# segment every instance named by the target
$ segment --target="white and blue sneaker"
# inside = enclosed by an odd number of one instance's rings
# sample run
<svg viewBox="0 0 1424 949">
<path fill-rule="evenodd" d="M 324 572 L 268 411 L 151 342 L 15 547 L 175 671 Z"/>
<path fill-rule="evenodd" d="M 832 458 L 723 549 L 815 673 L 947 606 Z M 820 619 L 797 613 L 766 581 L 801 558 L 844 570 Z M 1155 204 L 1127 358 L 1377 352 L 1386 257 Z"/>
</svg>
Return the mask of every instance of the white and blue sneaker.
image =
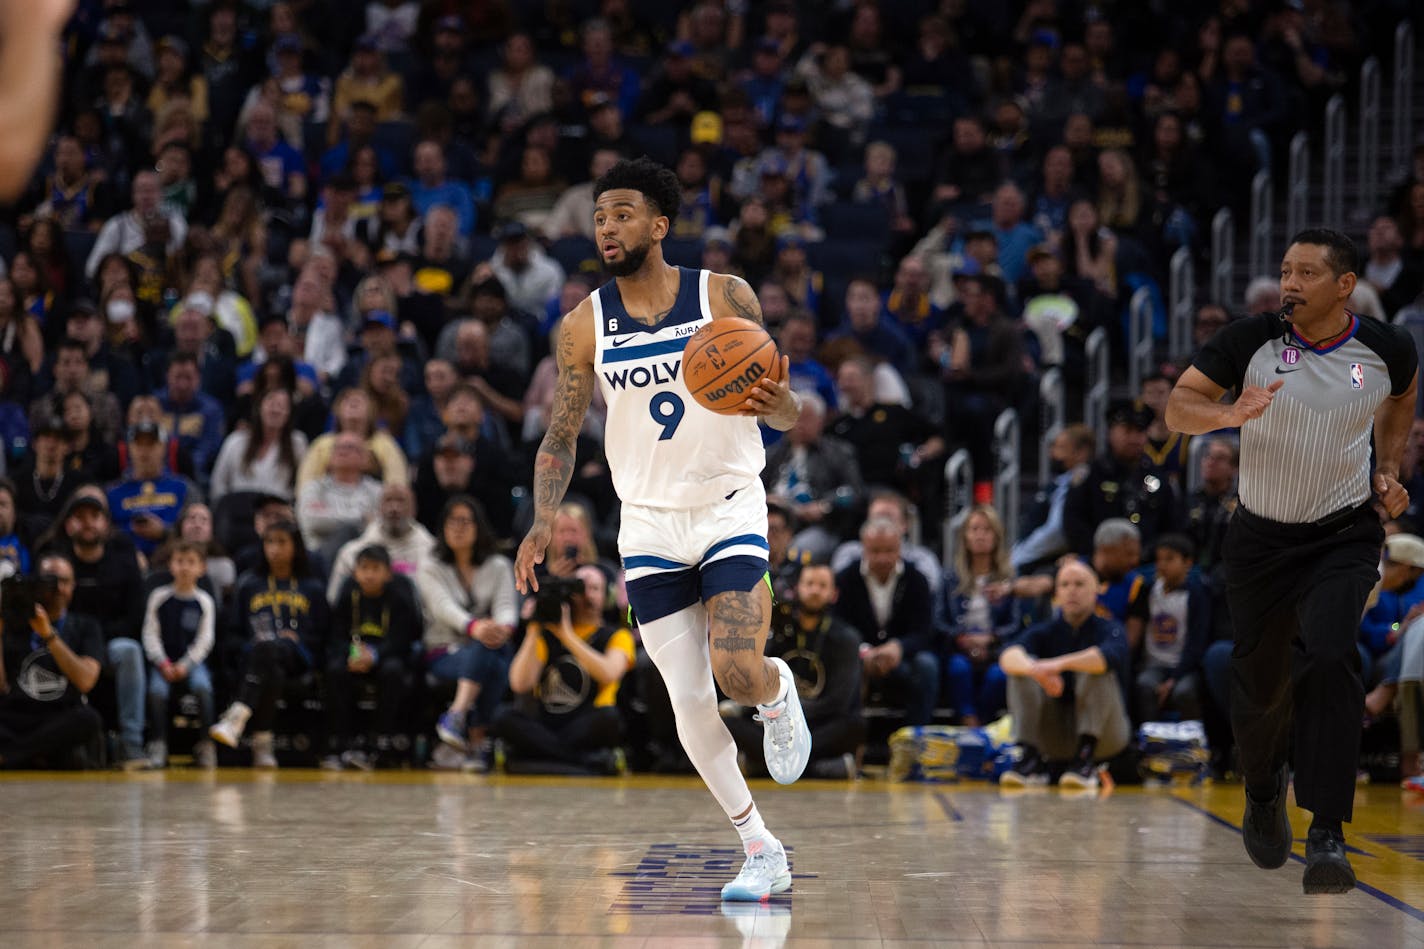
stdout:
<svg viewBox="0 0 1424 949">
<path fill-rule="evenodd" d="M 778 667 L 779 674 L 787 686 L 786 698 L 776 706 L 759 706 L 755 718 L 764 724 L 764 754 L 768 771 L 774 780 L 782 784 L 792 784 L 802 775 L 810 758 L 812 745 L 810 732 L 803 713 L 793 674 L 783 659 L 774 657 L 770 660 Z"/>
<path fill-rule="evenodd" d="M 441 741 L 461 752 L 466 751 L 468 747 L 466 721 L 466 713 L 448 710 L 437 719 L 436 729 L 437 735 Z"/>
<path fill-rule="evenodd" d="M 746 902 L 755 902 L 766 899 L 772 894 L 784 892 L 791 887 L 792 879 L 784 849 L 777 839 L 769 837 L 747 843 L 747 857 L 737 877 L 722 888 L 721 899 L 725 901 Z"/>
</svg>

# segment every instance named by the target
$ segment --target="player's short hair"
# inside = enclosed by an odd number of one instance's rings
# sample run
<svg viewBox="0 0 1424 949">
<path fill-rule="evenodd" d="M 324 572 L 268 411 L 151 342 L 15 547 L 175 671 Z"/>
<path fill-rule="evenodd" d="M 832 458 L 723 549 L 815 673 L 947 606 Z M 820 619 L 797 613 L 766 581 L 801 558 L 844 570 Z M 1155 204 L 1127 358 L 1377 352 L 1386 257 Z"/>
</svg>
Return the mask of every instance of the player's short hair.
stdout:
<svg viewBox="0 0 1424 949">
<path fill-rule="evenodd" d="M 1329 228 L 1310 228 L 1298 232 L 1290 241 L 1290 245 L 1303 244 L 1321 246 L 1326 249 L 1326 261 L 1335 278 L 1347 273 L 1358 273 L 1359 253 L 1353 240 L 1341 231 Z"/>
<path fill-rule="evenodd" d="M 647 157 L 643 156 L 635 159 L 622 159 L 594 183 L 593 196 L 595 203 L 606 190 L 626 189 L 640 192 L 656 214 L 667 217 L 670 226 L 675 223 L 681 202 L 681 186 L 674 171 Z"/>
</svg>

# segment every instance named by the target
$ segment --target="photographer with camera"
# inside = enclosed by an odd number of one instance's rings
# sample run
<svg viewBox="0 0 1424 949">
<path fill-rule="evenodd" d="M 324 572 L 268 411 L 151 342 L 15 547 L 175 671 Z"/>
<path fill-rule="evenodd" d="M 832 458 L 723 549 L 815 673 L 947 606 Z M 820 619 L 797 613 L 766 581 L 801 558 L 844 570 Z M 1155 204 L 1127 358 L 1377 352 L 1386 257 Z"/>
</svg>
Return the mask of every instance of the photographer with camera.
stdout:
<svg viewBox="0 0 1424 949">
<path fill-rule="evenodd" d="M 438 680 L 458 682 L 449 710 L 439 717 L 436 730 L 441 741 L 466 757 L 461 766 L 478 771 L 488 769 L 483 755 L 487 728 L 505 692 L 511 651 L 509 640 L 518 617 L 512 563 L 496 551 L 497 539 L 481 504 L 469 495 L 458 495 L 448 500 L 437 524 L 435 551 L 419 568 L 417 583 L 427 621 L 424 637 L 426 671 Z M 436 757 L 436 766 L 456 765 L 447 751 L 446 758 Z"/>
<path fill-rule="evenodd" d="M 534 614 L 508 672 L 510 689 L 523 700 L 504 707 L 495 719 L 493 734 L 507 744 L 511 757 L 558 763 L 598 771 L 617 772 L 619 760 L 615 752 L 622 739 L 622 722 L 616 705 L 620 681 L 635 662 L 636 645 L 629 629 L 604 623 L 608 579 L 598 566 L 581 566 L 572 578 L 545 578 L 536 594 Z"/>
<path fill-rule="evenodd" d="M 0 688 L 0 767 L 15 768 L 41 757 L 51 767 L 101 733 L 101 716 L 81 700 L 98 682 L 104 650 L 103 632 L 92 618 L 68 611 L 75 588 L 75 571 L 67 557 L 51 553 L 41 558 L 37 577 L 10 576 L 0 583 Z"/>
<path fill-rule="evenodd" d="M 112 676 L 116 698 L 118 724 L 122 746 L 118 763 L 125 770 L 146 769 L 149 763 L 143 744 L 146 704 L 145 658 L 140 640 L 145 604 L 142 570 L 132 541 L 124 534 L 114 531 L 104 492 L 92 485 L 80 486 L 71 497 L 59 519 L 76 582 L 73 594 L 73 610 L 98 620 L 105 640 L 106 673 Z"/>
</svg>

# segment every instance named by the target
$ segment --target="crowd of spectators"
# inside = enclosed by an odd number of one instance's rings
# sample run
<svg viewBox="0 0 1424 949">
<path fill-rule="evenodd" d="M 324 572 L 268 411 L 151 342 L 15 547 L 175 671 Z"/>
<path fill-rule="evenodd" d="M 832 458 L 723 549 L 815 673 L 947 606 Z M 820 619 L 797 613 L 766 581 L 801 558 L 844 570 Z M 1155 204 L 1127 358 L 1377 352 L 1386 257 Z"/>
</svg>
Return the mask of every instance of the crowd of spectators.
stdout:
<svg viewBox="0 0 1424 949">
<path fill-rule="evenodd" d="M 596 397 L 579 439 L 577 470 L 543 569 L 572 583 L 562 611 L 515 596 L 507 553 L 529 521 L 526 486 L 555 388 L 548 338 L 557 319 L 603 281 L 592 239 L 592 181 L 621 158 L 647 154 L 675 168 L 684 192 L 664 253 L 674 263 L 742 274 L 753 284 L 806 407 L 793 431 L 766 434 L 772 579 L 782 600 L 771 645 L 799 670 L 823 775 L 843 775 L 866 734 L 861 702 L 893 704 L 915 725 L 945 714 L 974 725 L 1061 686 L 1064 674 L 1118 674 L 1120 689 L 1081 688 L 1102 734 L 1045 732 L 1037 752 L 1079 766 L 1120 750 L 1129 720 L 1221 715 L 1219 646 L 1231 630 L 1213 573 L 1234 495 L 1235 444 L 1227 434 L 1204 452 L 1199 479 L 1187 477 L 1187 444 L 1161 421 L 1172 366 L 1110 412 L 1105 451 L 1075 423 L 1052 444 L 1053 467 L 1013 544 L 991 504 L 976 504 L 942 550 L 947 454 L 970 450 L 979 502 L 992 501 L 992 423 L 1006 406 L 1032 410 L 1037 374 L 1060 366 L 1076 406 L 1087 333 L 1103 326 L 1121 348 L 1124 304 L 1142 286 L 1160 292 L 1172 251 L 1200 253 L 1213 209 L 1242 203 L 1254 169 L 1280 166 L 1292 130 L 1313 124 L 1404 10 L 1395 0 L 1196 0 L 1166 4 L 1106 0 L 750 2 L 336 0 L 83 1 L 66 35 L 65 97 L 53 141 L 28 191 L 0 221 L 0 555 L 14 572 L 53 579 L 54 637 L 7 629 L 4 664 L 13 697 L 28 656 L 51 650 L 63 720 L 37 745 L 0 704 L 0 762 L 63 758 L 100 719 L 71 713 L 86 691 L 125 767 L 161 764 L 179 694 L 191 693 L 200 732 L 272 766 L 299 727 L 318 733 L 331 768 L 409 759 L 412 736 L 430 735 L 437 765 L 483 768 L 494 736 L 516 757 L 569 768 L 617 769 L 622 744 L 672 766 L 678 756 L 646 658 L 622 622 L 616 500 L 602 448 L 605 405 Z M 1424 147 L 1406 180 L 1381 195 L 1362 275 L 1383 318 L 1413 307 L 1424 279 Z M 1105 664 L 1059 659 L 1085 632 L 1052 631 L 1051 597 L 1081 583 L 1100 588 Z M 1268 279 L 1244 301 L 1201 301 L 1194 328 L 1198 344 L 1237 314 L 1278 306 Z M 325 720 L 295 725 L 306 696 L 322 696 Z M 1080 555 L 1090 571 L 1054 569 L 1065 554 Z M 200 737 L 194 759 L 211 764 L 217 749 Z M 755 771 L 757 741 L 734 728 Z M 1366 637 L 1380 655 L 1402 637 Z"/>
</svg>

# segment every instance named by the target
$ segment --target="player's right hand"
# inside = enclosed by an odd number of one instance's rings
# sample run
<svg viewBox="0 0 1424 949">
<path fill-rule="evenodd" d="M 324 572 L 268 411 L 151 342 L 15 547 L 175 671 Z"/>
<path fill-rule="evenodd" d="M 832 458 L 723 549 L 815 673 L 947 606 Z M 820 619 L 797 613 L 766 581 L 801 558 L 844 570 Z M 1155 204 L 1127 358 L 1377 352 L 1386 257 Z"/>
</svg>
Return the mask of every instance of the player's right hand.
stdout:
<svg viewBox="0 0 1424 949">
<path fill-rule="evenodd" d="M 519 547 L 516 557 L 514 570 L 516 586 L 521 595 L 527 595 L 531 590 L 537 592 L 538 584 L 534 569 L 536 565 L 542 563 L 551 540 L 551 527 L 537 523 L 531 528 Z"/>
<path fill-rule="evenodd" d="M 1244 388 L 1234 404 L 1234 419 L 1237 427 L 1250 420 L 1260 417 L 1270 405 L 1276 392 L 1285 384 L 1285 380 L 1277 379 L 1267 387 L 1249 386 Z"/>
</svg>

